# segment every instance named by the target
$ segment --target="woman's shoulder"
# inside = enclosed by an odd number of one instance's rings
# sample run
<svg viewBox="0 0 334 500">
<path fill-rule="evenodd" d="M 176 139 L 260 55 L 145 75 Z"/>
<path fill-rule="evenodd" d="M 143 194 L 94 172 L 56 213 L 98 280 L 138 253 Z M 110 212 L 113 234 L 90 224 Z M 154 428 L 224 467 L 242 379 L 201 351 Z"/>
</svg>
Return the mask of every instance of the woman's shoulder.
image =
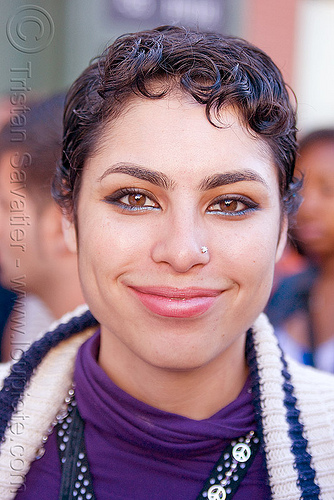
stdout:
<svg viewBox="0 0 334 500">
<path fill-rule="evenodd" d="M 303 365 L 287 356 L 288 369 L 291 375 L 291 381 L 294 388 L 294 394 L 298 401 L 298 406 L 304 414 L 313 415 L 318 424 L 323 417 L 328 418 L 324 415 L 328 414 L 332 424 L 332 434 L 334 438 L 334 374 L 330 373 L 308 366 Z"/>
<path fill-rule="evenodd" d="M 288 365 L 288 369 L 291 375 L 291 382 L 293 387 L 291 395 L 296 398 L 296 402 L 295 407 L 297 411 L 297 416 L 298 422 L 302 429 L 303 438 L 307 444 L 307 451 L 312 458 L 312 462 L 316 475 L 316 481 L 320 488 L 325 498 L 332 498 L 333 491 L 334 457 L 334 375 L 326 372 L 302 365 L 295 361 L 287 359 Z"/>
<path fill-rule="evenodd" d="M 78 349 L 96 330 L 98 324 L 85 305 L 64 316 L 52 325 L 51 329 L 34 342 L 27 351 L 22 354 L 21 358 L 14 362 L 4 364 L 0 364 L 0 412 L 5 407 L 16 407 L 18 398 L 25 398 L 27 394 L 26 388 L 29 387 L 29 399 L 33 399 L 34 388 L 36 388 L 36 396 L 38 400 L 48 400 L 53 386 L 56 394 L 62 392 L 62 387 L 66 391 L 72 380 L 73 369 Z"/>
<path fill-rule="evenodd" d="M 310 387 L 317 386 L 320 391 L 322 387 L 332 388 L 334 392 L 334 374 L 330 373 L 308 366 L 304 365 L 286 355 L 287 359 L 290 373 L 295 381 L 301 384 L 306 384 Z"/>
</svg>

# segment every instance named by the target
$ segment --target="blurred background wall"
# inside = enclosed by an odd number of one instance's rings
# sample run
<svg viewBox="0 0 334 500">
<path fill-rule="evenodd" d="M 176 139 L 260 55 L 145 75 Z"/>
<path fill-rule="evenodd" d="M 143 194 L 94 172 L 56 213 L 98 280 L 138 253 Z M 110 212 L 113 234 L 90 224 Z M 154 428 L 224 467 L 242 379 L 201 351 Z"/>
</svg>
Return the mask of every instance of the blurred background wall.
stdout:
<svg viewBox="0 0 334 500">
<path fill-rule="evenodd" d="M 1 53 L 0 94 L 7 96 L 15 94 L 18 102 L 19 95 L 41 92 L 49 94 L 55 91 L 66 89 L 69 85 L 89 63 L 90 59 L 100 53 L 108 42 L 123 33 L 170 23 L 196 26 L 246 38 L 266 51 L 278 65 L 297 96 L 299 109 L 299 127 L 302 133 L 324 126 L 334 126 L 334 0 L 87 0 L 0 0 L 0 49 Z"/>
</svg>

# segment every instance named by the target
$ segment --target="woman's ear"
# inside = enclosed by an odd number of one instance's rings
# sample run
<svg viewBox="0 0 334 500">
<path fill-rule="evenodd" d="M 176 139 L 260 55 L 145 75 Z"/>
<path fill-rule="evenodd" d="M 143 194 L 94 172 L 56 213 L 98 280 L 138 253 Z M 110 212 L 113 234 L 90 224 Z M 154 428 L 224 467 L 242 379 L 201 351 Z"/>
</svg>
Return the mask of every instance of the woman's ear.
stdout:
<svg viewBox="0 0 334 500">
<path fill-rule="evenodd" d="M 74 222 L 69 220 L 64 214 L 62 217 L 62 228 L 65 242 L 67 247 L 69 251 L 73 253 L 77 253 L 77 239 L 76 230 Z"/>
<path fill-rule="evenodd" d="M 287 243 L 288 223 L 288 215 L 283 215 L 282 218 L 281 224 L 280 233 L 277 246 L 275 263 L 276 263 L 280 260 L 282 256 Z"/>
</svg>

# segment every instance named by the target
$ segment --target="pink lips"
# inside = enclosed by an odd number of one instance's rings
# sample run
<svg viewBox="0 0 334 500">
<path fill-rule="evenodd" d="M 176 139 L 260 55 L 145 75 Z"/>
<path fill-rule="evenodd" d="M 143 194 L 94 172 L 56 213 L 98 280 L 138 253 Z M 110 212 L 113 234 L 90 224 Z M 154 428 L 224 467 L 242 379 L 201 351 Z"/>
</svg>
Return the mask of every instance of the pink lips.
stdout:
<svg viewBox="0 0 334 500">
<path fill-rule="evenodd" d="M 154 313 L 161 316 L 179 318 L 189 318 L 199 316 L 208 310 L 220 294 L 221 290 L 193 288 L 180 289 L 165 287 L 129 287 L 145 307 Z"/>
</svg>

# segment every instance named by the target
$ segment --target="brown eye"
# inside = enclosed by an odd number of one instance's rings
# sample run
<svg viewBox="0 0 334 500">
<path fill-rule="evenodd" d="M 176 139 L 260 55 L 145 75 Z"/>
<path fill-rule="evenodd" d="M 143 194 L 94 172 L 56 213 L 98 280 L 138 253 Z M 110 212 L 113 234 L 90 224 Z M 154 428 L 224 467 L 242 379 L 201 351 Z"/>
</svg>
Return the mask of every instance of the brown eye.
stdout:
<svg viewBox="0 0 334 500">
<path fill-rule="evenodd" d="M 117 199 L 122 205 L 127 206 L 132 209 L 140 209 L 157 208 L 158 204 L 154 201 L 147 195 L 145 193 L 135 192 L 131 192 Z"/>
<path fill-rule="evenodd" d="M 259 205 L 252 200 L 247 197 L 239 195 L 234 195 L 230 197 L 226 196 L 215 200 L 207 209 L 208 213 L 217 214 L 228 216 L 242 216 L 247 214 L 253 211 L 258 209 Z"/>
<path fill-rule="evenodd" d="M 140 207 L 145 206 L 145 205 L 147 198 L 145 195 L 139 193 L 136 193 L 128 195 L 128 201 L 129 205 L 137 207 Z"/>
<path fill-rule="evenodd" d="M 229 211 L 233 212 L 237 211 L 239 202 L 237 200 L 233 200 L 225 199 L 227 200 L 222 200 L 219 205 L 220 205 L 221 210 L 226 211 L 224 212 L 229 212 Z"/>
<path fill-rule="evenodd" d="M 151 193 L 147 193 L 143 191 L 138 191 L 134 189 L 124 188 L 125 189 L 120 189 L 109 195 L 105 197 L 103 201 L 109 203 L 126 210 L 134 212 L 138 211 L 139 212 L 161 208 Z"/>
</svg>

